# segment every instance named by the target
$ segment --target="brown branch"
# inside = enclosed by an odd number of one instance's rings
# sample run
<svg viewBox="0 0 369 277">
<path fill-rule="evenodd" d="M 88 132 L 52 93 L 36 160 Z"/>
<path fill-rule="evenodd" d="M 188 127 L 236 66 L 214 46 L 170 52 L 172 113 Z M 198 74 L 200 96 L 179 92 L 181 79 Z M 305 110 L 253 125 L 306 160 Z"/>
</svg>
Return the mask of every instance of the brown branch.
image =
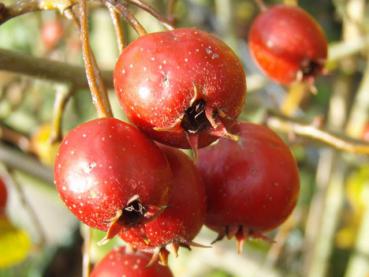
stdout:
<svg viewBox="0 0 369 277">
<path fill-rule="evenodd" d="M 88 88 L 88 83 L 86 78 L 85 71 L 83 67 L 68 64 L 43 58 L 39 58 L 3 49 L 0 49 L 0 70 L 3 70 L 16 73 L 28 75 L 29 76 L 52 81 L 72 84 L 77 89 L 84 88 Z M 102 77 L 104 82 L 108 88 L 113 88 L 112 71 L 102 71 Z"/>
<path fill-rule="evenodd" d="M 4 126 L 0 126 L 0 139 L 4 141 L 9 142 L 15 145 L 25 152 L 31 152 L 31 143 L 28 137 L 16 131 L 11 129 Z"/>
<path fill-rule="evenodd" d="M 15 168 L 19 170 L 43 180 L 48 183 L 51 187 L 56 188 L 53 184 L 53 175 L 52 170 L 48 167 L 42 164 L 35 158 L 31 157 L 28 155 L 16 150 L 15 149 L 0 142 L 0 161 L 5 164 L 12 168 Z"/>
<path fill-rule="evenodd" d="M 16 2 L 16 3 L 9 6 L 6 6 L 2 3 L 0 3 L 0 25 L 13 18 L 27 13 L 34 12 L 42 10 L 42 9 L 39 4 L 38 0 L 21 0 Z"/>
<path fill-rule="evenodd" d="M 126 3 L 122 3 L 117 0 L 102 0 L 105 4 L 108 3 L 115 8 L 115 9 L 120 15 L 124 17 L 124 18 L 137 33 L 140 36 L 146 35 L 148 33 L 145 29 L 141 24 L 135 17 L 127 8 Z"/>
<path fill-rule="evenodd" d="M 87 0 L 79 0 L 80 24 L 81 37 L 82 49 L 82 53 L 85 66 L 86 74 L 90 89 L 92 97 L 93 102 L 97 110 L 99 117 L 112 117 L 112 113 L 106 89 L 102 80 L 101 74 L 99 69 L 98 69 L 96 61 L 91 48 L 89 44 L 88 21 L 88 17 Z"/>
<path fill-rule="evenodd" d="M 119 14 L 115 9 L 110 3 L 106 3 L 107 8 L 108 8 L 113 25 L 115 30 L 117 41 L 118 49 L 120 54 L 122 52 L 125 46 L 125 39 L 123 26 L 121 21 L 120 18 Z"/>
<path fill-rule="evenodd" d="M 338 150 L 355 154 L 360 154 L 369 155 L 369 144 L 364 142 L 360 141 L 353 140 L 342 136 L 338 136 L 331 132 L 320 129 L 310 124 L 305 124 L 301 123 L 294 119 L 273 113 L 271 113 L 266 120 L 266 124 L 271 128 L 280 131 L 293 134 L 315 140 L 330 146 Z"/>
<path fill-rule="evenodd" d="M 26 196 L 21 185 L 19 184 L 14 175 L 14 171 L 10 167 L 6 167 L 6 175 L 13 185 L 19 197 L 21 204 L 28 214 L 36 229 L 39 236 L 40 242 L 39 240 L 38 246 L 41 250 L 42 249 L 46 242 L 46 234 L 37 215 L 35 211 L 28 201 Z"/>
<path fill-rule="evenodd" d="M 67 9 L 73 5 L 74 0 L 70 1 L 61 1 L 39 0 L 17 0 L 14 4 L 7 6 L 0 2 L 0 25 L 11 19 L 24 14 L 34 12 L 45 10 L 58 10 L 62 13 Z"/>
<path fill-rule="evenodd" d="M 137 6 L 138 7 L 147 12 L 157 19 L 166 29 L 170 30 L 174 30 L 174 27 L 170 22 L 151 6 L 144 2 L 140 0 L 124 0 L 127 2 Z"/>
</svg>

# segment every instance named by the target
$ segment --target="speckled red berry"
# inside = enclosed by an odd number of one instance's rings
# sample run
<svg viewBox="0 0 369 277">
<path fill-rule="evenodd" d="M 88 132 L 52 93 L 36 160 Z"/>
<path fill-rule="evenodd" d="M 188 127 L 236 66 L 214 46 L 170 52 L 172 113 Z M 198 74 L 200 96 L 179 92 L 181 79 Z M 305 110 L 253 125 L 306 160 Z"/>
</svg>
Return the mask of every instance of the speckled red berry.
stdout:
<svg viewBox="0 0 369 277">
<path fill-rule="evenodd" d="M 262 237 L 262 232 L 270 230 L 280 225 L 292 211 L 296 203 L 299 190 L 299 175 L 295 160 L 286 144 L 271 130 L 263 126 L 250 123 L 238 123 L 231 130 L 240 136 L 240 140 L 236 142 L 222 139 L 216 144 L 199 150 L 199 157 L 197 163 L 198 168 L 205 182 L 208 202 L 206 225 L 219 233 L 219 239 L 226 235 L 230 237 L 235 236 L 241 242 L 247 236 Z"/>
<path fill-rule="evenodd" d="M 165 267 L 155 263 L 150 266 L 147 266 L 150 261 L 150 255 L 145 253 L 139 252 L 130 253 L 123 247 L 119 247 L 121 248 L 114 249 L 110 252 L 96 265 L 91 273 L 91 277 L 173 277 L 173 275 L 168 267 Z"/>
<path fill-rule="evenodd" d="M 60 147 L 55 163 L 55 183 L 60 196 L 67 206 L 78 219 L 89 226 L 102 230 L 108 230 L 107 239 L 118 233 L 123 227 L 132 226 L 146 221 L 156 216 L 163 206 L 167 204 L 172 176 L 167 160 L 158 147 L 137 129 L 117 119 L 111 118 L 104 118 L 87 122 L 72 130 L 64 139 Z"/>
<path fill-rule="evenodd" d="M 194 148 L 206 146 L 220 136 L 227 136 L 232 137 L 226 130 L 227 122 L 232 121 L 239 115 L 243 106 L 246 91 L 245 74 L 241 63 L 233 51 L 224 43 L 215 37 L 205 32 L 190 28 L 185 28 L 169 31 L 149 34 L 141 37 L 130 44 L 122 53 L 116 65 L 114 75 L 115 90 L 124 109 L 129 119 L 152 138 L 158 141 L 172 146 L 184 148 Z"/>
<path fill-rule="evenodd" d="M 283 5 L 277 5 L 269 7 L 259 15 L 252 24 L 249 35 L 249 48 L 254 59 L 267 76 L 276 81 L 284 84 L 288 84 L 296 80 L 304 80 L 309 82 L 313 82 L 314 78 L 321 73 L 327 56 L 327 42 L 324 34 L 321 28 L 315 20 L 307 13 L 299 7 Z"/>
<path fill-rule="evenodd" d="M 173 148 L 161 146 L 162 151 L 164 152 L 168 160 L 173 173 L 172 189 L 170 195 L 168 205 L 164 212 L 154 220 L 138 227 L 122 231 L 120 235 L 123 239 L 137 249 L 155 249 L 154 254 L 161 258 L 162 263 L 166 264 L 167 251 L 166 247 L 169 243 L 175 251 L 181 246 L 188 248 L 192 245 L 197 245 L 192 241 L 200 230 L 204 222 L 206 210 L 206 203 L 205 188 L 202 180 L 195 166 L 190 158 L 182 152 Z"/>
</svg>

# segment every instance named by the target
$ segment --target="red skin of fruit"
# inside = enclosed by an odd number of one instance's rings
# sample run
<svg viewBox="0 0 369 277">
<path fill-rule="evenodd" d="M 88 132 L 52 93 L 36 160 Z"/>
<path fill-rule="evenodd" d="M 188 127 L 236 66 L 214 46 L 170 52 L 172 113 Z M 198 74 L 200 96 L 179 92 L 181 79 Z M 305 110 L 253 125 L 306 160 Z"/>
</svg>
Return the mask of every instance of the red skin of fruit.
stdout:
<svg viewBox="0 0 369 277">
<path fill-rule="evenodd" d="M 232 121 L 240 114 L 243 105 L 246 91 L 245 75 L 241 62 L 230 48 L 217 38 L 205 32 L 192 28 L 183 28 L 170 31 L 153 33 L 140 37 L 124 49 L 115 67 L 114 78 L 115 90 L 122 105 L 129 119 L 152 138 L 162 143 L 181 148 L 189 148 L 184 128 L 180 127 L 180 121 L 185 111 L 191 106 L 191 102 L 196 96 L 195 89 L 199 99 L 205 100 L 206 106 L 215 111 L 221 110 L 227 119 Z M 206 132 L 209 128 L 199 131 L 199 147 L 205 146 L 217 139 Z M 157 131 L 152 128 L 171 129 Z"/>
<path fill-rule="evenodd" d="M 256 18 L 251 27 L 249 35 L 249 45 L 251 53 L 254 59 L 267 76 L 276 81 L 283 84 L 288 84 L 298 79 L 298 71 L 307 71 L 303 76 L 303 80 L 312 81 L 316 75 L 320 74 L 327 56 L 327 42 L 324 34 L 321 28 L 315 20 L 310 15 L 300 8 L 292 6 L 282 5 L 275 5 L 265 10 Z M 311 62 L 315 64 L 311 69 L 305 66 Z"/>
<path fill-rule="evenodd" d="M 42 28 L 41 31 L 41 38 L 43 42 L 46 49 L 53 49 L 59 42 L 63 36 L 64 34 L 64 28 L 61 22 L 61 21 L 56 20 L 54 21 L 50 21 L 45 23 Z"/>
<path fill-rule="evenodd" d="M 264 231 L 270 230 L 281 224 L 288 216 L 295 206 L 299 191 L 299 175 L 295 160 L 286 144 L 271 130 L 263 126 L 250 123 L 238 123 L 231 130 L 241 138 L 238 142 L 222 139 L 216 144 L 200 150 L 197 166 L 205 182 L 208 202 L 206 226 L 223 234 L 226 226 L 242 226 L 249 233 L 259 234 Z"/>
<path fill-rule="evenodd" d="M 7 198 L 8 198 L 6 186 L 4 182 L 0 178 L 0 215 L 4 213 L 7 202 Z"/>
<path fill-rule="evenodd" d="M 169 199 L 168 206 L 156 219 L 142 226 L 125 230 L 120 233 L 120 237 L 137 249 L 145 249 L 159 247 L 164 247 L 171 242 L 180 243 L 190 247 L 190 243 L 200 230 L 204 222 L 206 210 L 206 197 L 204 184 L 193 162 L 187 155 L 180 151 L 171 147 L 161 146 L 162 151 L 164 152 L 168 160 L 173 173 L 173 184 Z"/>
<path fill-rule="evenodd" d="M 109 221 L 116 215 L 117 211 L 121 211 L 133 196 L 138 195 L 141 203 L 145 208 L 151 205 L 162 206 L 167 204 L 172 175 L 167 160 L 158 147 L 137 129 L 126 123 L 114 118 L 104 118 L 90 121 L 80 125 L 69 133 L 64 139 L 60 147 L 55 163 L 55 184 L 62 199 L 74 215 L 82 222 L 94 228 L 102 230 L 107 230 L 109 226 Z M 122 225 L 129 223 L 122 218 Z"/>
<path fill-rule="evenodd" d="M 114 249 L 110 252 L 96 265 L 91 273 L 91 277 L 173 277 L 173 275 L 168 267 L 161 266 L 157 263 L 150 266 L 147 266 L 150 260 L 150 255 L 146 253 L 139 252 L 131 253 L 127 253 L 124 247 L 119 247 L 121 248 Z"/>
</svg>

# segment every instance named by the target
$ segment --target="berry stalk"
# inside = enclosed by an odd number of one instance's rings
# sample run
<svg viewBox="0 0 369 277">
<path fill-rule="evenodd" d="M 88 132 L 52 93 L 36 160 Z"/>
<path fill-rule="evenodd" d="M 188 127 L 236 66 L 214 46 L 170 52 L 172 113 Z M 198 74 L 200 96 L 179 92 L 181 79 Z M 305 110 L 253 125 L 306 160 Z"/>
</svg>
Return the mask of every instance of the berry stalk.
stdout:
<svg viewBox="0 0 369 277">
<path fill-rule="evenodd" d="M 86 75 L 89 85 L 91 91 L 92 99 L 98 113 L 99 117 L 113 117 L 106 89 L 102 80 L 101 73 L 97 66 L 96 61 L 91 48 L 89 44 L 88 21 L 88 17 L 87 4 L 86 0 L 79 0 L 79 7 L 80 17 L 79 17 L 81 37 L 82 49 L 82 53 L 86 71 Z"/>
</svg>

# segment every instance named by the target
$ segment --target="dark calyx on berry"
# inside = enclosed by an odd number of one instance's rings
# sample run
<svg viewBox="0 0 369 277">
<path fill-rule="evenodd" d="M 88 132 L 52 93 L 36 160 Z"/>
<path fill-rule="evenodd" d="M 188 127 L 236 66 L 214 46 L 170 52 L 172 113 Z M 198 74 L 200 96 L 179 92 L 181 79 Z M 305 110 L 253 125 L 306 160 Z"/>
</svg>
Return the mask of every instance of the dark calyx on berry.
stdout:
<svg viewBox="0 0 369 277">
<path fill-rule="evenodd" d="M 141 223 L 144 218 L 144 216 L 147 211 L 147 210 L 142 204 L 138 198 L 136 199 L 135 199 L 129 203 L 128 203 L 126 207 L 124 207 L 122 214 L 119 220 L 121 221 L 124 226 L 131 226 Z"/>
<path fill-rule="evenodd" d="M 262 233 L 249 228 L 247 228 L 242 225 L 227 225 L 222 232 L 219 232 L 217 237 L 216 238 L 212 243 L 213 244 L 219 241 L 223 240 L 224 237 L 228 237 L 226 238 L 231 239 L 234 237 L 236 238 L 236 245 L 237 251 L 240 255 L 243 251 L 243 247 L 245 240 L 246 240 L 251 237 L 251 238 L 260 239 L 269 243 L 274 243 L 274 241 Z"/>
<path fill-rule="evenodd" d="M 318 75 L 322 72 L 323 63 L 318 61 L 314 60 L 305 59 L 301 64 L 300 71 L 301 72 L 297 74 L 301 74 L 300 78 L 302 79 L 306 79 L 313 78 Z M 299 78 L 299 77 L 300 76 L 296 77 Z"/>
<path fill-rule="evenodd" d="M 181 123 L 181 127 L 189 133 L 194 134 L 210 127 L 211 127 L 211 125 L 206 115 L 205 109 L 206 103 L 203 99 L 198 99 L 185 111 L 184 116 Z"/>
<path fill-rule="evenodd" d="M 135 195 L 128 201 L 126 206 L 122 210 L 118 210 L 115 215 L 110 221 L 109 227 L 104 238 L 97 244 L 102 245 L 106 244 L 106 243 L 120 232 L 122 227 L 126 227 L 127 228 L 136 226 L 140 224 L 144 224 L 154 219 L 166 208 L 165 206 L 161 207 L 153 206 L 154 205 L 145 206 L 142 204 L 138 195 Z"/>
</svg>

